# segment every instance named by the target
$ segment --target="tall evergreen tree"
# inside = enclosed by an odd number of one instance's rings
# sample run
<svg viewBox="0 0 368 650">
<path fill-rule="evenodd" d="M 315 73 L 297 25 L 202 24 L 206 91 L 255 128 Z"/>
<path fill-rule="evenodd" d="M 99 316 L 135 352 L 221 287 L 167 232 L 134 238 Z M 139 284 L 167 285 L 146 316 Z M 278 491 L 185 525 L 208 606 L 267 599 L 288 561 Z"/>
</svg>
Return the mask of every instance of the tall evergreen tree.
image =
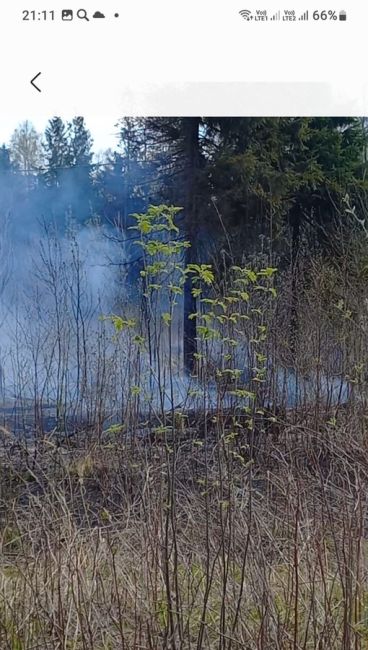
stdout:
<svg viewBox="0 0 368 650">
<path fill-rule="evenodd" d="M 92 150 L 93 140 L 90 133 L 85 124 L 84 117 L 78 116 L 73 118 L 73 119 L 69 126 L 69 135 L 70 139 L 69 152 L 71 165 L 81 167 L 86 167 L 88 171 L 92 160 Z"/>
<path fill-rule="evenodd" d="M 0 172 L 1 174 L 10 172 L 12 170 L 12 166 L 10 152 L 9 148 L 4 144 L 0 147 Z"/>
<path fill-rule="evenodd" d="M 22 183 L 22 177 L 18 176 L 14 173 L 14 166 L 11 160 L 11 151 L 4 143 L 0 148 L 0 219 L 12 209 L 17 187 L 19 188 Z"/>
<path fill-rule="evenodd" d="M 70 166 L 71 162 L 71 157 L 68 136 L 68 130 L 67 126 L 60 117 L 56 116 L 49 120 L 45 133 L 45 138 L 44 149 L 46 161 L 45 183 L 50 187 L 58 187 L 60 185 L 64 170 Z"/>
<path fill-rule="evenodd" d="M 72 212 L 77 220 L 83 222 L 94 213 L 93 206 L 92 160 L 93 156 L 92 150 L 93 140 L 82 116 L 76 116 L 69 125 L 69 147 L 70 169 L 66 172 L 65 177 L 67 186 L 68 198 Z"/>
<path fill-rule="evenodd" d="M 196 262 L 196 233 L 198 229 L 198 203 L 196 191 L 200 161 L 200 150 L 199 137 L 200 117 L 189 117 L 183 119 L 184 167 L 184 211 L 186 237 L 191 244 L 190 248 L 185 249 L 186 253 L 186 266 Z M 192 284 L 189 276 L 184 287 L 184 339 L 183 343 L 184 365 L 189 372 L 193 372 L 195 363 L 197 325 L 194 315 L 197 310 Z"/>
</svg>

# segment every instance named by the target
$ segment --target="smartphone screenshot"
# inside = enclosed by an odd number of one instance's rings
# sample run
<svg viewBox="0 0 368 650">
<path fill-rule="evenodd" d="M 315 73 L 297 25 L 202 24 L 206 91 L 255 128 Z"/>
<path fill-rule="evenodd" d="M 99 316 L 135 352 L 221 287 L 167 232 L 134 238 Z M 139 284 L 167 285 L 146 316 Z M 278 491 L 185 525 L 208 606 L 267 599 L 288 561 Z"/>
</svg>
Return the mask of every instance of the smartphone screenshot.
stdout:
<svg viewBox="0 0 368 650">
<path fill-rule="evenodd" d="M 0 28 L 1 76 L 0 131 L 0 646 L 1 650 L 363 650 L 368 647 L 368 156 L 368 84 L 365 73 L 368 8 L 359 2 L 266 0 L 264 5 L 241 0 L 174 3 L 121 0 L 23 3 L 17 0 L 3 6 Z"/>
</svg>

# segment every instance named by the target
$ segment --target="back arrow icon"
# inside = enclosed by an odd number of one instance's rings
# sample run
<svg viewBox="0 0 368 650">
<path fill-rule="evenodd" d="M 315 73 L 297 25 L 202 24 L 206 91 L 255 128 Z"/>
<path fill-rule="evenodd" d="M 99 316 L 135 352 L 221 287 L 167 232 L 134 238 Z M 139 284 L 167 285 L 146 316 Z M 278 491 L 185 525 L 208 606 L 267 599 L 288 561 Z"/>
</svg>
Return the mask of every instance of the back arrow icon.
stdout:
<svg viewBox="0 0 368 650">
<path fill-rule="evenodd" d="M 34 83 L 37 78 L 41 75 L 41 72 L 38 73 L 38 74 L 34 76 L 34 77 L 30 82 L 33 87 L 38 91 L 41 92 L 41 89 Z"/>
</svg>

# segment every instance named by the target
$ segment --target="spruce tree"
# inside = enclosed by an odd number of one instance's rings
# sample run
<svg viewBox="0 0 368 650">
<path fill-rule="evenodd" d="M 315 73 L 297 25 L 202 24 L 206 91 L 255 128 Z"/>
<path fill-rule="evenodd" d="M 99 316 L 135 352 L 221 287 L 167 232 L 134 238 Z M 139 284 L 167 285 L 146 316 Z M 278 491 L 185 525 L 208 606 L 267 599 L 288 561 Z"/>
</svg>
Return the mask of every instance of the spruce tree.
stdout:
<svg viewBox="0 0 368 650">
<path fill-rule="evenodd" d="M 71 158 L 68 137 L 68 130 L 67 126 L 60 117 L 56 116 L 49 120 L 45 133 L 45 138 L 44 149 L 46 160 L 46 170 L 44 176 L 45 181 L 47 186 L 52 187 L 59 187 L 62 179 L 64 170 L 70 166 L 71 162 Z"/>
</svg>

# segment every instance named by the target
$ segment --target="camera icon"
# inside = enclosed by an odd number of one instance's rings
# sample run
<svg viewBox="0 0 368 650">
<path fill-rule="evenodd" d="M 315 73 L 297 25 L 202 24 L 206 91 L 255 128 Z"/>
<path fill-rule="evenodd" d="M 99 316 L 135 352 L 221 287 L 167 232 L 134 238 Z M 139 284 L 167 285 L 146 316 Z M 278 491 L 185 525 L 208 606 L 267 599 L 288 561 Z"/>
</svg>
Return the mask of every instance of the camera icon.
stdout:
<svg viewBox="0 0 368 650">
<path fill-rule="evenodd" d="M 67 21 L 72 21 L 73 19 L 73 10 L 69 9 L 63 9 L 61 14 L 62 20 Z"/>
</svg>

